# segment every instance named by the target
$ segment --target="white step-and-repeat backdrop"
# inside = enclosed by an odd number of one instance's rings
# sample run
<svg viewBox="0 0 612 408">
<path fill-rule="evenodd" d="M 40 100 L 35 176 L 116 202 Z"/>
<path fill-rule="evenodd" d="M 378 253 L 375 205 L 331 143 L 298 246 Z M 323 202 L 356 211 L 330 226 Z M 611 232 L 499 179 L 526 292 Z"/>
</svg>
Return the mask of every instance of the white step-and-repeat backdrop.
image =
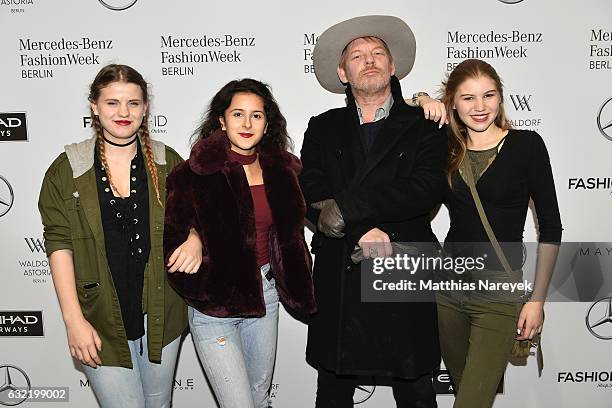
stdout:
<svg viewBox="0 0 612 408">
<path fill-rule="evenodd" d="M 36 205 L 43 172 L 66 144 L 91 136 L 86 92 L 98 69 L 111 62 L 133 65 L 150 82 L 153 99 L 151 123 L 152 135 L 187 156 L 189 138 L 212 95 L 231 78 L 253 77 L 269 83 L 288 121 L 298 152 L 309 117 L 344 103 L 343 97 L 325 92 L 313 75 L 312 54 L 318 35 L 333 23 L 362 14 L 386 14 L 399 16 L 411 26 L 417 38 L 417 59 L 412 73 L 402 83 L 406 96 L 420 90 L 435 92 L 446 73 L 465 58 L 482 58 L 495 65 L 505 82 L 507 111 L 517 127 L 535 129 L 544 137 L 551 155 L 563 221 L 565 241 L 612 241 L 612 163 L 612 2 L 608 0 L 445 0 L 323 1 L 294 2 L 277 0 L 217 2 L 202 1 L 92 0 L 0 0 L 0 301 L 0 387 L 28 379 L 33 387 L 69 387 L 70 402 L 52 405 L 72 407 L 96 406 L 85 377 L 69 356 L 63 324 L 44 251 L 41 224 Z M 496 408 L 609 408 L 612 404 L 612 324 L 606 295 L 599 293 L 587 302 L 549 303 L 544 337 L 545 369 L 540 379 L 532 357 L 526 366 L 509 366 Z M 313 407 L 317 373 L 303 361 L 307 328 L 283 312 L 280 324 L 278 357 L 270 402 L 272 407 Z M 216 407 L 188 335 L 183 344 L 175 382 L 174 407 Z M 390 388 L 365 386 L 354 396 L 359 407 L 394 407 Z M 612 247 L 603 245 L 600 251 L 581 251 L 578 256 L 602 263 L 604 276 L 611 274 Z M 448 376 L 443 370 L 435 379 L 440 407 L 452 407 L 453 398 L 448 393 Z M 433 223 L 441 239 L 448 228 L 448 215 L 443 209 Z M 531 216 L 527 218 L 526 239 L 535 241 L 536 233 Z"/>
</svg>

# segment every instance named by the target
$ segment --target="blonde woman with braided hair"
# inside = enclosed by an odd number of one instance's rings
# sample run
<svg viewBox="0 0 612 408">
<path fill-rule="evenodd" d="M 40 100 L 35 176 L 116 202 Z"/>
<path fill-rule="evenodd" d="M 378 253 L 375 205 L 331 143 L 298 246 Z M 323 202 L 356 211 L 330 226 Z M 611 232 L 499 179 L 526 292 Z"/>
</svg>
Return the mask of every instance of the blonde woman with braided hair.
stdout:
<svg viewBox="0 0 612 408">
<path fill-rule="evenodd" d="M 102 68 L 91 85 L 89 98 L 94 136 L 82 142 L 68 145 L 46 172 L 39 199 L 39 207 L 44 227 L 44 236 L 53 279 L 66 327 L 70 354 L 82 363 L 86 375 L 100 405 L 104 407 L 170 407 L 174 372 L 181 334 L 186 327 L 186 305 L 167 283 L 162 247 L 166 175 L 183 160 L 172 148 L 150 138 L 148 127 L 149 96 L 146 82 L 138 72 L 129 66 L 112 64 Z M 201 242 L 194 230 L 169 258 L 168 271 L 196 272 L 201 262 Z"/>
</svg>

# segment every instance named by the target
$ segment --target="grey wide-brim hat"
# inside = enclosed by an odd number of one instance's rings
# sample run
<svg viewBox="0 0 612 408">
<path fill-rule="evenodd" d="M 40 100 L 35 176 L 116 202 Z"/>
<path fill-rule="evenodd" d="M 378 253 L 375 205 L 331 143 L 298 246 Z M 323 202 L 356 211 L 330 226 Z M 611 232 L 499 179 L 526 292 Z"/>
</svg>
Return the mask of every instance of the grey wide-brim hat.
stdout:
<svg viewBox="0 0 612 408">
<path fill-rule="evenodd" d="M 351 41 L 357 38 L 371 36 L 379 38 L 386 43 L 392 55 L 396 71 L 395 75 L 400 79 L 404 78 L 411 70 L 414 64 L 416 49 L 416 41 L 413 33 L 409 26 L 399 17 L 378 15 L 356 17 L 339 23 L 324 31 L 319 37 L 315 46 L 313 54 L 315 73 L 317 79 L 324 88 L 333 93 L 344 93 L 345 86 L 338 77 L 337 70 L 342 52 Z"/>
</svg>

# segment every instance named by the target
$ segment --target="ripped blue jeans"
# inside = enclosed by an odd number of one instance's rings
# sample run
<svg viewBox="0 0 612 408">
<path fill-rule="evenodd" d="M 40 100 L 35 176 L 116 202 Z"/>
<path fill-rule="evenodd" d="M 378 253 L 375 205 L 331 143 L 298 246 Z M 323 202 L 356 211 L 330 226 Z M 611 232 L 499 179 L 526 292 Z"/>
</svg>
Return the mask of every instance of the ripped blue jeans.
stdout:
<svg viewBox="0 0 612 408">
<path fill-rule="evenodd" d="M 189 307 L 189 322 L 193 341 L 198 355 L 221 408 L 268 408 L 268 400 L 276 353 L 278 325 L 278 297 L 273 278 L 270 282 L 264 277 L 271 266 L 265 265 L 261 267 L 263 291 L 266 307 L 266 315 L 258 318 L 221 318 L 209 316 Z"/>
</svg>

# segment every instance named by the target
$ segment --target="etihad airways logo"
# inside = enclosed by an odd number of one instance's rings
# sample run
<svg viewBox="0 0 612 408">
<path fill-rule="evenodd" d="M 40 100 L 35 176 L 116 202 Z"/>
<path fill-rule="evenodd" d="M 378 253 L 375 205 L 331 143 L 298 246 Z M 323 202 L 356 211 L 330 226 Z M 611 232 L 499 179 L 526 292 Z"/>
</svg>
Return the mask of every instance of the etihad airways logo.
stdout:
<svg viewBox="0 0 612 408">
<path fill-rule="evenodd" d="M 11 336 L 34 337 L 44 337 L 44 332 L 42 311 L 0 311 L 0 336 Z"/>
</svg>

